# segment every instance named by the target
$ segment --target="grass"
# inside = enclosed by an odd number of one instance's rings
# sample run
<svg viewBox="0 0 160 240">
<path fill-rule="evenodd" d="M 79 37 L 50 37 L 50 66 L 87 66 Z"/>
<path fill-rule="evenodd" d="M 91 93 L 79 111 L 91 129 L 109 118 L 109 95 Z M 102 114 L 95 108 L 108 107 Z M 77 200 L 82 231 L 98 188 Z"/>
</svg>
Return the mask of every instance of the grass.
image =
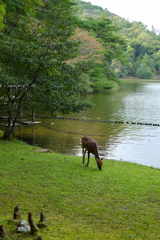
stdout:
<svg viewBox="0 0 160 240">
<path fill-rule="evenodd" d="M 107 239 L 111 240 L 120 239 L 142 239 L 149 240 L 160 239 L 160 169 L 156 169 L 132 163 L 109 160 L 103 160 L 103 170 L 99 171 L 94 158 L 91 158 L 89 168 L 83 166 L 81 157 L 61 155 L 56 153 L 42 153 L 34 152 L 35 147 L 31 146 L 19 141 L 4 141 L 0 140 L 0 225 L 3 224 L 6 229 L 6 240 L 13 239 L 18 240 L 24 239 L 28 240 L 36 238 L 28 234 L 24 234 L 16 233 L 16 221 L 9 221 L 13 216 L 14 207 L 19 203 L 20 207 L 21 219 L 28 220 L 28 213 L 32 211 L 34 221 L 37 223 L 40 219 L 40 211 L 46 212 L 46 219 L 48 227 L 40 230 L 39 235 L 43 236 L 44 240 L 60 239 L 75 240 L 100 240 Z"/>
</svg>

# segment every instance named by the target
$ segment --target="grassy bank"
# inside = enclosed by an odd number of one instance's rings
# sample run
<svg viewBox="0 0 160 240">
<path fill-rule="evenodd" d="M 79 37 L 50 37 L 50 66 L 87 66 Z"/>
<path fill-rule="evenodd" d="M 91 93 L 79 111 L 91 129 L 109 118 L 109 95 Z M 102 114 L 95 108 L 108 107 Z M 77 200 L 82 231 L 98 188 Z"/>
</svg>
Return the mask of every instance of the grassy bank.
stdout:
<svg viewBox="0 0 160 240">
<path fill-rule="evenodd" d="M 6 228 L 6 237 L 3 239 L 34 239 L 34 237 L 27 234 L 16 234 L 16 224 L 7 220 L 12 219 L 14 207 L 18 204 L 20 205 L 21 218 L 27 221 L 28 213 L 32 211 L 34 221 L 38 223 L 41 211 L 45 211 L 48 227 L 44 229 L 40 230 L 39 234 L 46 240 L 55 239 L 91 240 L 116 239 L 160 239 L 160 170 L 127 162 L 109 161 L 104 159 L 103 166 L 103 170 L 99 171 L 93 158 L 91 160 L 88 168 L 82 164 L 82 158 L 73 156 L 67 156 L 54 153 L 42 153 L 34 152 L 35 147 L 27 145 L 18 141 L 9 142 L 0 140 L 0 225 L 3 224 Z"/>
</svg>

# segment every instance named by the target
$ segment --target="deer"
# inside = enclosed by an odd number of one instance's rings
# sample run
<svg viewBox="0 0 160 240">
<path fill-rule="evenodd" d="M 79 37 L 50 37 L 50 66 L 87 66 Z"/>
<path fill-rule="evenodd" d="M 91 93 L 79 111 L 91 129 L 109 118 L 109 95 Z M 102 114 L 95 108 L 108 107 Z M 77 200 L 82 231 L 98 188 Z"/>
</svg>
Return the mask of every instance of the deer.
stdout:
<svg viewBox="0 0 160 240">
<path fill-rule="evenodd" d="M 102 171 L 102 162 L 103 158 L 100 159 L 99 156 L 98 150 L 98 146 L 96 142 L 91 138 L 87 136 L 84 136 L 82 139 L 82 146 L 83 162 L 84 165 L 85 161 L 85 154 L 87 150 L 88 152 L 88 161 L 86 165 L 87 167 L 89 166 L 89 162 L 90 154 L 91 152 L 94 156 L 95 154 L 95 159 L 97 163 L 97 165 L 100 171 L 101 169 Z"/>
</svg>

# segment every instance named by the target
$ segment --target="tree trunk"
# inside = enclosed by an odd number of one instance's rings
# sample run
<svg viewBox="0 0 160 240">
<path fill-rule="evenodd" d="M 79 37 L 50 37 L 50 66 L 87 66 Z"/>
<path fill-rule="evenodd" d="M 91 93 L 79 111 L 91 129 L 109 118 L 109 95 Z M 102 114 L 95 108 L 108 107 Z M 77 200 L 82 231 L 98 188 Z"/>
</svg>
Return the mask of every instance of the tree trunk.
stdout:
<svg viewBox="0 0 160 240">
<path fill-rule="evenodd" d="M 8 111 L 8 125 L 6 129 L 4 134 L 3 139 L 8 140 L 9 140 L 12 134 L 13 130 L 11 123 L 12 125 L 12 109 L 11 109 L 9 110 Z"/>
<path fill-rule="evenodd" d="M 20 104 L 19 104 L 17 109 L 15 111 L 15 115 L 13 118 L 13 108 L 11 107 L 8 111 L 8 125 L 5 131 L 3 138 L 5 140 L 9 140 L 12 135 L 15 124 L 18 117 L 18 116 L 20 109 Z"/>
</svg>

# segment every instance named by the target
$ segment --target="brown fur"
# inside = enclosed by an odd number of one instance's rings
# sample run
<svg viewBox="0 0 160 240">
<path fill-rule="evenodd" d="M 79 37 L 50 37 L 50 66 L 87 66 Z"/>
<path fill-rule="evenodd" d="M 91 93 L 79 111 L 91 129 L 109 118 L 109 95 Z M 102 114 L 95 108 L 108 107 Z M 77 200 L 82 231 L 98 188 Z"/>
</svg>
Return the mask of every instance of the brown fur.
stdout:
<svg viewBox="0 0 160 240">
<path fill-rule="evenodd" d="M 97 163 L 97 165 L 100 171 L 101 169 L 102 171 L 102 162 L 103 158 L 101 159 L 99 158 L 98 147 L 97 143 L 91 138 L 87 136 L 84 136 L 82 139 L 82 147 L 83 159 L 83 163 L 85 163 L 85 154 L 87 150 L 88 152 L 88 161 L 86 166 L 89 166 L 89 162 L 90 154 L 91 152 L 94 156 L 95 154 L 95 159 Z"/>
</svg>

